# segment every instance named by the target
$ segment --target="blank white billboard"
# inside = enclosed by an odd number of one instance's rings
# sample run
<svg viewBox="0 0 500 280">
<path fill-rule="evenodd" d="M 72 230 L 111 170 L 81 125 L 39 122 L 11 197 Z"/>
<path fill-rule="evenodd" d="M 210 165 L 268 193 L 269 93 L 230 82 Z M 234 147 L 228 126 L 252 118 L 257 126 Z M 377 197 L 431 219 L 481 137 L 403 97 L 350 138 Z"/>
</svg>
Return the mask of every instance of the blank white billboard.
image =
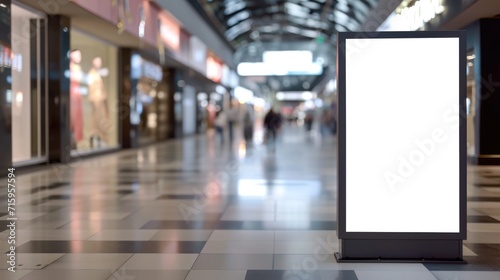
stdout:
<svg viewBox="0 0 500 280">
<path fill-rule="evenodd" d="M 362 38 L 358 39 L 346 39 L 345 99 L 346 187 L 346 232 L 404 232 L 427 233 L 460 233 L 459 106 L 459 38 Z"/>
</svg>

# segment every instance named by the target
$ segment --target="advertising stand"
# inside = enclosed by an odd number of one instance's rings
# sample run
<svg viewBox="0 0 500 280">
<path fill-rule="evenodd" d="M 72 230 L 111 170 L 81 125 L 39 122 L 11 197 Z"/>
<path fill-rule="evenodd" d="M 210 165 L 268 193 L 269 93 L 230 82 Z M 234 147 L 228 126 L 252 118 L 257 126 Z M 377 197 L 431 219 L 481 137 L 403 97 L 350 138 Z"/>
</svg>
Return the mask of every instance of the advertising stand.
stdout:
<svg viewBox="0 0 500 280">
<path fill-rule="evenodd" d="M 466 236 L 466 120 L 465 110 L 466 88 L 466 50 L 465 33 L 460 31 L 445 31 L 441 32 L 407 32 L 339 33 L 337 50 L 338 114 L 338 219 L 337 232 L 340 242 L 340 249 L 336 256 L 338 262 L 413 262 L 450 262 L 463 263 L 462 243 Z"/>
</svg>

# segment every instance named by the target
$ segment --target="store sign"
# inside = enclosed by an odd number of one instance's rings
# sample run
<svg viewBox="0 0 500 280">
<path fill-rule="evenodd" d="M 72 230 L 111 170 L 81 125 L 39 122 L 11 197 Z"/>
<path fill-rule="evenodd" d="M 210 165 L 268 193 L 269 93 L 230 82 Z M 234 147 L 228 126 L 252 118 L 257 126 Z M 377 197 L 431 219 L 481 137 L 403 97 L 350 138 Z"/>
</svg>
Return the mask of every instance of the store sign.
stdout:
<svg viewBox="0 0 500 280">
<path fill-rule="evenodd" d="M 203 73 L 207 72 L 206 71 L 207 49 L 207 48 L 206 44 L 197 37 L 195 36 L 191 36 L 189 40 L 190 54 L 191 65 L 196 69 Z"/>
<path fill-rule="evenodd" d="M 133 54 L 131 60 L 131 79 L 138 79 L 142 77 L 146 77 L 152 79 L 156 81 L 161 81 L 163 77 L 163 73 L 162 68 L 158 65 L 149 61 L 145 60 L 138 54 Z"/>
<path fill-rule="evenodd" d="M 220 82 L 222 77 L 222 64 L 218 61 L 212 56 L 210 54 L 207 59 L 206 66 L 207 64 L 207 70 L 206 74 L 207 78 L 208 78 L 215 82 Z"/>
<path fill-rule="evenodd" d="M 0 68 L 11 68 L 12 66 L 12 60 L 13 55 L 11 49 L 7 47 L 0 45 Z"/>
<path fill-rule="evenodd" d="M 180 27 L 178 23 L 173 19 L 163 12 L 160 16 L 161 23 L 160 24 L 160 36 L 162 40 L 167 46 L 176 51 L 180 48 Z"/>
<path fill-rule="evenodd" d="M 417 30 L 421 28 L 427 23 L 438 15 L 444 12 L 445 8 L 442 4 L 442 0 L 417 0 L 415 4 L 409 7 L 403 8 L 399 14 L 398 21 L 400 21 L 399 25 L 406 26 L 409 30 L 413 31 Z"/>
</svg>

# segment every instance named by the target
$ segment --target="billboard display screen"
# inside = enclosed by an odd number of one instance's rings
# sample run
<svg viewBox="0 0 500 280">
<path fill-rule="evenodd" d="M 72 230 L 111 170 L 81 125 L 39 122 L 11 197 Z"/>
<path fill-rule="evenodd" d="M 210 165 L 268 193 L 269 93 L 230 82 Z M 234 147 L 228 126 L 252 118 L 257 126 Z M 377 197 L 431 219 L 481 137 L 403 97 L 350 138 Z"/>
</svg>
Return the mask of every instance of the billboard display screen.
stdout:
<svg viewBox="0 0 500 280">
<path fill-rule="evenodd" d="M 463 103 L 461 96 L 462 63 L 459 37 L 450 36 L 435 36 L 399 37 L 394 33 L 386 37 L 382 36 L 369 37 L 340 36 L 341 67 L 337 70 L 344 72 L 340 75 L 339 86 L 340 92 L 339 101 L 342 108 L 340 118 L 342 129 L 339 151 L 340 155 L 340 183 L 343 211 L 344 233 L 446 233 L 457 234 L 461 232 L 461 201 L 464 180 L 462 150 L 464 142 L 460 113 Z"/>
</svg>

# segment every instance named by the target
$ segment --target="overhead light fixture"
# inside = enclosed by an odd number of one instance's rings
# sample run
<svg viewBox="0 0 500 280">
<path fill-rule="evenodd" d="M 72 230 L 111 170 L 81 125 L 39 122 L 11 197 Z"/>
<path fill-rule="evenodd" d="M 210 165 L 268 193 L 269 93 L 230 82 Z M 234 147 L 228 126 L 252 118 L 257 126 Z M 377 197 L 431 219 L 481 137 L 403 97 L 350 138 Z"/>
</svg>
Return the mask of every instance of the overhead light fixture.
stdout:
<svg viewBox="0 0 500 280">
<path fill-rule="evenodd" d="M 309 91 L 298 92 L 296 91 L 281 91 L 276 93 L 276 99 L 281 101 L 285 100 L 292 101 L 307 101 L 316 98 L 316 93 Z"/>
<path fill-rule="evenodd" d="M 225 94 L 227 92 L 226 88 L 220 85 L 217 85 L 215 89 L 217 93 L 221 94 Z"/>
<path fill-rule="evenodd" d="M 264 107 L 266 104 L 265 100 L 263 98 L 259 98 L 255 97 L 253 100 L 254 106 L 260 107 Z"/>
<path fill-rule="evenodd" d="M 280 64 L 309 64 L 313 62 L 313 55 L 311 51 L 304 50 L 300 50 L 296 51 L 293 50 L 289 51 L 264 51 L 262 57 L 263 62 L 271 64 L 275 63 Z"/>
<path fill-rule="evenodd" d="M 293 65 L 273 64 L 258 62 L 257 63 L 251 62 L 243 62 L 237 65 L 237 71 L 240 76 L 277 76 L 300 75 L 321 75 L 323 71 L 323 66 L 318 63 L 313 63 L 298 65 Z"/>
<path fill-rule="evenodd" d="M 254 95 L 253 91 L 250 90 L 239 86 L 234 89 L 234 95 L 237 100 L 242 104 L 249 102 L 253 99 Z"/>
<path fill-rule="evenodd" d="M 476 58 L 475 54 L 472 54 L 467 56 L 467 60 L 472 60 Z"/>
</svg>

